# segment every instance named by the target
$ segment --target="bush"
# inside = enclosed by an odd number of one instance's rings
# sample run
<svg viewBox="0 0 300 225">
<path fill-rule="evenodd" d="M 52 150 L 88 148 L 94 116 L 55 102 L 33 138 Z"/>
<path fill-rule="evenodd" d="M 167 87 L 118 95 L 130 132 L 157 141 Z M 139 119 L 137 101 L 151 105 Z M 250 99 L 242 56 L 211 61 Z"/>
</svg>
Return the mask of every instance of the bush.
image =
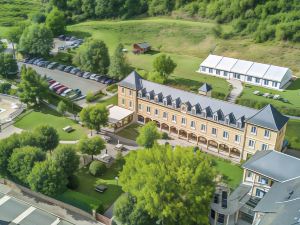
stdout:
<svg viewBox="0 0 300 225">
<path fill-rule="evenodd" d="M 96 209 L 96 212 L 101 214 L 104 213 L 104 206 L 100 203 Z"/>
<path fill-rule="evenodd" d="M 95 176 L 99 176 L 103 174 L 106 170 L 106 168 L 105 164 L 99 161 L 94 161 L 90 164 L 89 169 L 89 171 L 91 175 Z"/>
<path fill-rule="evenodd" d="M 78 188 L 79 186 L 79 180 L 77 176 L 76 175 L 72 175 L 68 178 L 68 182 L 67 187 L 72 190 L 74 190 Z"/>
<path fill-rule="evenodd" d="M 86 101 L 88 102 L 92 102 L 97 100 L 103 97 L 104 94 L 101 92 L 100 92 L 96 94 L 92 93 L 93 92 L 88 92 L 86 96 Z"/>
<path fill-rule="evenodd" d="M 167 133 L 166 132 L 162 132 L 162 134 L 161 138 L 164 139 L 169 139 L 169 137 Z"/>
<path fill-rule="evenodd" d="M 117 84 L 113 84 L 109 86 L 106 88 L 107 91 L 113 93 L 117 92 L 118 88 Z"/>
<path fill-rule="evenodd" d="M 225 100 L 226 95 L 224 93 L 215 91 L 212 91 L 212 97 L 215 98 L 222 100 Z"/>
</svg>

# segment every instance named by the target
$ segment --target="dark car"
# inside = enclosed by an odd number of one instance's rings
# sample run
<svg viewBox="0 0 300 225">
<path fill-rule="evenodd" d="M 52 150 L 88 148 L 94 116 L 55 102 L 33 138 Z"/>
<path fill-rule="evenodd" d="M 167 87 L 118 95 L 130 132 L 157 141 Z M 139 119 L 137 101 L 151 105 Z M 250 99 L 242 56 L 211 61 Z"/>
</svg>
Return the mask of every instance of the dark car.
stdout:
<svg viewBox="0 0 300 225">
<path fill-rule="evenodd" d="M 73 68 L 70 72 L 70 73 L 75 75 L 79 70 L 80 72 L 80 69 L 78 68 Z"/>
<path fill-rule="evenodd" d="M 33 64 L 33 62 L 38 58 L 34 58 L 30 59 L 27 63 L 29 64 Z"/>
<path fill-rule="evenodd" d="M 111 78 L 107 78 L 104 82 L 104 84 L 108 84 L 112 82 L 112 79 Z"/>
<path fill-rule="evenodd" d="M 64 39 L 65 41 L 66 36 L 64 35 L 60 35 L 59 34 L 58 39 L 63 41 Z"/>
<path fill-rule="evenodd" d="M 81 93 L 82 93 L 80 89 L 76 89 L 74 90 L 77 94 L 81 95 Z"/>
<path fill-rule="evenodd" d="M 52 63 L 49 61 L 45 61 L 43 67 L 46 67 L 50 64 Z"/>
<path fill-rule="evenodd" d="M 82 77 L 85 72 L 84 71 L 80 71 L 80 70 L 74 75 L 78 75 L 76 76 Z"/>
<path fill-rule="evenodd" d="M 108 188 L 107 186 L 103 185 L 98 185 L 95 187 L 95 191 L 102 193 L 106 191 Z"/>
<path fill-rule="evenodd" d="M 64 73 L 65 72 L 69 73 L 73 68 L 72 66 L 68 66 L 64 69 Z"/>
<path fill-rule="evenodd" d="M 42 62 L 43 58 L 39 58 L 35 60 L 34 60 L 32 64 L 35 65 L 37 65 L 41 60 Z"/>
<path fill-rule="evenodd" d="M 28 63 L 31 59 L 29 58 L 25 58 L 24 61 L 24 63 Z"/>
<path fill-rule="evenodd" d="M 66 66 L 61 64 L 57 67 L 58 70 L 63 71 L 64 71 L 64 70 Z"/>
<path fill-rule="evenodd" d="M 104 83 L 107 78 L 108 77 L 104 76 L 100 78 L 100 82 L 103 83 Z"/>
<path fill-rule="evenodd" d="M 113 79 L 109 78 L 109 80 L 104 84 L 111 85 L 113 83 Z"/>
<path fill-rule="evenodd" d="M 53 69 L 59 65 L 57 62 L 52 62 L 48 65 L 47 66 L 48 69 Z"/>
<path fill-rule="evenodd" d="M 66 36 L 65 39 L 65 41 L 69 41 L 70 39 L 70 37 Z"/>
</svg>

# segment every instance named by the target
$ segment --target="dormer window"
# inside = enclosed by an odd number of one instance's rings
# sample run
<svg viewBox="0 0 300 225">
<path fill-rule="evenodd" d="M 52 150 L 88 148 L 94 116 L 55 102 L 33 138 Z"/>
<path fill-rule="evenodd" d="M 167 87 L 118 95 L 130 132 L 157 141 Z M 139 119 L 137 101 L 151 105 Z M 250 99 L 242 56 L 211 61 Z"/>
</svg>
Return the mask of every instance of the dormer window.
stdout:
<svg viewBox="0 0 300 225">
<path fill-rule="evenodd" d="M 191 113 L 195 115 L 196 113 L 196 109 L 193 107 L 191 111 Z"/>
<path fill-rule="evenodd" d="M 214 115 L 213 118 L 215 121 L 218 121 L 218 115 Z"/>
<path fill-rule="evenodd" d="M 176 106 L 176 102 L 173 102 L 172 105 L 172 107 L 176 109 L 177 107 Z"/>
<path fill-rule="evenodd" d="M 236 124 L 238 128 L 241 128 L 241 122 L 239 120 Z"/>
<path fill-rule="evenodd" d="M 230 119 L 229 118 L 225 118 L 225 122 L 228 126 L 230 122 Z"/>
<path fill-rule="evenodd" d="M 140 91 L 138 94 L 139 99 L 140 98 L 142 98 L 142 93 Z"/>
<path fill-rule="evenodd" d="M 184 105 L 181 106 L 181 111 L 186 112 L 187 110 L 186 106 Z"/>
<path fill-rule="evenodd" d="M 202 115 L 205 119 L 206 117 L 206 112 L 204 110 L 202 113 L 201 111 L 201 117 Z"/>
<path fill-rule="evenodd" d="M 167 105 L 167 100 L 164 100 L 163 103 L 166 107 Z"/>
<path fill-rule="evenodd" d="M 158 96 L 155 96 L 154 101 L 157 102 L 159 101 Z"/>
</svg>

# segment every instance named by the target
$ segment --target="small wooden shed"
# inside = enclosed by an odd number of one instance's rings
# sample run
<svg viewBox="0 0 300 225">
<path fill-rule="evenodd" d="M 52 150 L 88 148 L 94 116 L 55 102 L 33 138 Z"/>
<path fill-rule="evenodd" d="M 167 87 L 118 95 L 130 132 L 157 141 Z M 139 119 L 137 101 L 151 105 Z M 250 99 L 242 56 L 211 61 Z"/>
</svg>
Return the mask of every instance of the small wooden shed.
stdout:
<svg viewBox="0 0 300 225">
<path fill-rule="evenodd" d="M 146 52 L 151 50 L 151 46 L 146 42 L 142 42 L 144 43 L 135 43 L 133 46 L 133 50 L 134 48 L 133 52 L 137 54 L 142 54 Z"/>
</svg>

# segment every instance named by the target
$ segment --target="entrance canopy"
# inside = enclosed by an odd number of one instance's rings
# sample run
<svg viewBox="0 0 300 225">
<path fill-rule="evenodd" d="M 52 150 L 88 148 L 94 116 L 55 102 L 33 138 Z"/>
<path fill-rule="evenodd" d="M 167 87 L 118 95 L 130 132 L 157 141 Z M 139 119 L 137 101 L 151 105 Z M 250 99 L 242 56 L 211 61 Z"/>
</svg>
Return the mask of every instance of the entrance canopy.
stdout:
<svg viewBox="0 0 300 225">
<path fill-rule="evenodd" d="M 116 123 L 121 121 L 132 115 L 134 112 L 124 108 L 117 106 L 113 106 L 109 108 L 109 123 Z"/>
</svg>

